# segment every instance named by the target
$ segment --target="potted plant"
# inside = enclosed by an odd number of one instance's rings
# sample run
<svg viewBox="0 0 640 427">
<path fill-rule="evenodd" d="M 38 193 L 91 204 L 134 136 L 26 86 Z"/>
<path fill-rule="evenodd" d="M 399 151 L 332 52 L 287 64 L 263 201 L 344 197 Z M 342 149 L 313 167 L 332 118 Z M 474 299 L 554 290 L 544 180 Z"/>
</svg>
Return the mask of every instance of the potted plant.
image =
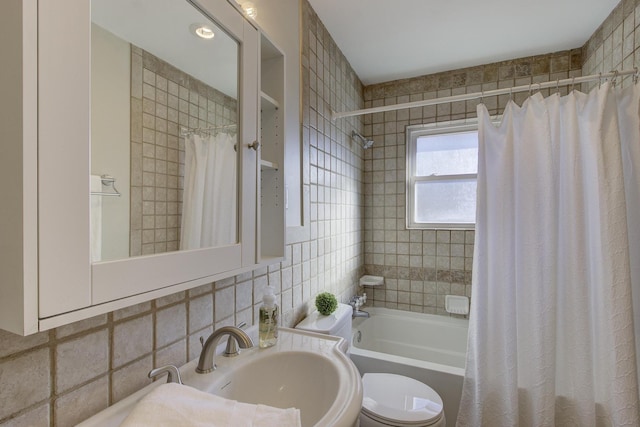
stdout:
<svg viewBox="0 0 640 427">
<path fill-rule="evenodd" d="M 331 293 L 327 292 L 319 293 L 316 298 L 315 303 L 316 308 L 320 314 L 325 315 L 329 315 L 334 312 L 337 308 L 338 304 L 336 297 Z"/>
</svg>

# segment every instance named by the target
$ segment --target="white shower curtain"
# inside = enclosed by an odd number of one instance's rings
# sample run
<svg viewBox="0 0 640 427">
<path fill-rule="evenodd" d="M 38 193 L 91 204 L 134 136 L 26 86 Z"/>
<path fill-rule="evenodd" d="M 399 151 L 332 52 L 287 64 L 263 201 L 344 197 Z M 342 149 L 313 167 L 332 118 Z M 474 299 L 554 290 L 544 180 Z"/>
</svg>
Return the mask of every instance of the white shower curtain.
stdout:
<svg viewBox="0 0 640 427">
<path fill-rule="evenodd" d="M 607 83 L 587 94 L 573 92 L 566 97 L 533 95 L 521 107 L 509 102 L 500 127 L 494 126 L 484 105 L 478 106 L 479 128 L 478 201 L 473 277 L 473 289 L 466 371 L 457 427 L 640 426 L 637 367 L 632 296 L 638 302 L 640 270 L 640 196 L 640 159 L 639 88 L 614 89 Z M 640 331 L 638 319 L 640 304 L 636 306 L 636 331 Z"/>
<path fill-rule="evenodd" d="M 237 214 L 236 201 L 236 153 L 234 149 L 235 138 L 225 132 L 216 135 L 202 136 L 194 134 L 185 139 L 185 167 L 180 249 L 192 249 L 221 246 L 236 243 L 236 218 Z"/>
</svg>

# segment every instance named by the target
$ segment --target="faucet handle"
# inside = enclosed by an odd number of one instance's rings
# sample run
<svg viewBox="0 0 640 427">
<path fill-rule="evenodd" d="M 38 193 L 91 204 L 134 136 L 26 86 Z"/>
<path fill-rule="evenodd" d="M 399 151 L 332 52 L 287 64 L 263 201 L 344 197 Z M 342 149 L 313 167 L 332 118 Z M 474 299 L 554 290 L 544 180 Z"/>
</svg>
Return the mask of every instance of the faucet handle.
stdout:
<svg viewBox="0 0 640 427">
<path fill-rule="evenodd" d="M 177 367 L 173 365 L 167 365 L 151 370 L 148 374 L 148 378 L 153 378 L 157 376 L 162 374 L 167 373 L 167 383 L 174 383 L 183 384 L 180 375 L 179 371 Z"/>
<path fill-rule="evenodd" d="M 227 340 L 227 343 L 223 356 L 227 357 L 231 357 L 236 356 L 240 353 L 239 349 L 237 347 L 237 339 L 230 335 L 229 336 Z M 243 321 L 236 326 L 241 329 L 247 326 L 246 322 Z"/>
</svg>

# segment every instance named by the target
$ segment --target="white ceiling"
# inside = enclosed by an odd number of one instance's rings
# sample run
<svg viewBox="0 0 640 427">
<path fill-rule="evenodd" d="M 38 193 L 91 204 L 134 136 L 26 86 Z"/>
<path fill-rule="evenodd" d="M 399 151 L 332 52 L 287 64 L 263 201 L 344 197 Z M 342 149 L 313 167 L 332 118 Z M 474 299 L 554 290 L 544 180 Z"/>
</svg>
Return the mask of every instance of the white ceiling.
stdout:
<svg viewBox="0 0 640 427">
<path fill-rule="evenodd" d="M 309 0 L 312 6 L 362 81 L 366 85 L 540 54 L 581 47 L 621 0 L 372 0 Z"/>
<path fill-rule="evenodd" d="M 91 0 L 92 21 L 119 37 L 140 47 L 214 88 L 233 98 L 237 98 L 238 43 L 186 1 L 164 0 Z M 206 40 L 196 37 L 190 30 L 189 26 L 196 23 L 208 24 L 215 32 L 214 39 Z"/>
</svg>

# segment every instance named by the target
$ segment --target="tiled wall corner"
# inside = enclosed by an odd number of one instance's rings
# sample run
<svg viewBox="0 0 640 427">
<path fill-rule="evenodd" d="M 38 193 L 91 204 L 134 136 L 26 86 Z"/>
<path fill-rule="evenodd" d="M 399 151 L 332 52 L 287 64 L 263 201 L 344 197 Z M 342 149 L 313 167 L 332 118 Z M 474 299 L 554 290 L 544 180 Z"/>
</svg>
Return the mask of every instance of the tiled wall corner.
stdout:
<svg viewBox="0 0 640 427">
<path fill-rule="evenodd" d="M 365 269 L 367 273 L 385 276 L 385 286 L 373 288 L 370 301 L 375 306 L 446 315 L 443 302 L 446 294 L 470 296 L 474 231 L 406 229 L 406 126 L 475 118 L 479 99 L 365 115 L 364 120 L 364 134 L 375 141 L 373 147 L 364 153 L 364 194 L 365 202 L 364 245 Z M 364 90 L 365 108 L 492 90 L 580 76 L 582 63 L 582 48 L 518 59 L 368 86 Z M 511 96 L 486 96 L 483 101 L 492 115 L 500 115 Z M 513 94 L 513 100 L 520 104 L 530 95 L 526 92 Z M 565 95 L 570 88 L 561 86 L 559 92 Z M 541 92 L 545 97 L 556 90 L 548 89 Z"/>
<path fill-rule="evenodd" d="M 363 148 L 350 138 L 352 130 L 363 132 L 361 119 L 331 120 L 331 112 L 361 108 L 364 102 L 362 84 L 309 3 L 302 1 L 301 61 L 302 69 L 302 104 L 303 182 L 309 193 L 310 240 L 287 245 L 288 260 L 282 264 L 279 272 L 269 270 L 268 279 L 278 287 L 283 308 L 283 324 L 292 326 L 313 308 L 313 298 L 320 291 L 332 292 L 343 302 L 355 294 L 357 278 L 363 273 L 362 242 L 363 201 L 362 196 Z"/>
<path fill-rule="evenodd" d="M 622 0 L 584 45 L 582 49 L 584 58 L 583 75 L 589 75 L 609 72 L 613 70 L 630 70 L 640 65 L 640 0 Z M 632 77 L 627 77 L 622 80 L 623 87 L 632 84 Z M 596 86 L 597 81 L 584 85 L 583 89 L 588 90 Z"/>
</svg>

